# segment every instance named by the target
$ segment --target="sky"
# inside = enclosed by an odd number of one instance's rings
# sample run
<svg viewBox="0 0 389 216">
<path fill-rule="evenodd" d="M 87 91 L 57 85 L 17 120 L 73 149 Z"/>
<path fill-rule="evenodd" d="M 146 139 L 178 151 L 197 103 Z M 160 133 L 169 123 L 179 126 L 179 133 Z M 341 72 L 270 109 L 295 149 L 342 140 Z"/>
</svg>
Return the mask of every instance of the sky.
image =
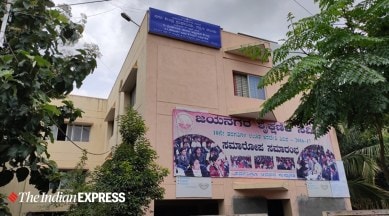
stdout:
<svg viewBox="0 0 389 216">
<path fill-rule="evenodd" d="M 80 89 L 76 89 L 70 94 L 101 98 L 107 98 L 136 35 L 138 28 L 135 24 L 128 22 L 119 15 L 123 12 L 132 17 L 130 18 L 140 25 L 147 11 L 150 7 L 198 20 L 218 25 L 226 31 L 236 33 L 242 33 L 269 40 L 281 43 L 280 39 L 285 39 L 288 28 L 287 16 L 289 12 L 293 13 L 297 20 L 315 13 L 319 11 L 318 6 L 314 4 L 313 0 L 161 0 L 113 0 L 101 2 L 75 5 L 72 5 L 72 19 L 76 21 L 81 19 L 81 14 L 87 15 L 87 21 L 81 43 L 85 42 L 97 44 L 102 55 L 97 61 L 97 67 L 95 71 L 85 79 L 83 84 Z M 93 0 L 53 0 L 57 4 L 74 4 L 95 1 Z"/>
</svg>

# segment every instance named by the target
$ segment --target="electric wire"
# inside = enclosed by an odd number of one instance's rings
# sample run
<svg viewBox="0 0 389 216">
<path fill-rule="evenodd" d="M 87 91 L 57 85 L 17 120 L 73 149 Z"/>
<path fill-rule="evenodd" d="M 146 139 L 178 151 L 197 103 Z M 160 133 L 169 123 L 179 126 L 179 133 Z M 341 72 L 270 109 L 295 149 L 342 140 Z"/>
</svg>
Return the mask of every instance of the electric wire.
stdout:
<svg viewBox="0 0 389 216">
<path fill-rule="evenodd" d="M 311 15 L 315 15 L 312 13 L 301 4 L 296 0 L 292 0 L 301 7 L 307 12 Z"/>
<path fill-rule="evenodd" d="M 105 11 L 89 15 L 87 14 L 84 15 L 88 18 L 100 15 L 111 12 L 115 10 L 117 10 L 117 8 L 112 8 L 112 9 Z M 79 19 L 83 17 L 80 16 L 78 17 L 72 17 L 72 19 Z"/>
<path fill-rule="evenodd" d="M 111 12 L 115 10 L 117 10 L 117 8 L 112 8 L 112 9 L 98 13 L 89 15 L 86 15 L 88 18 L 91 17 L 97 16 L 103 14 Z"/>
<path fill-rule="evenodd" d="M 301 4 L 296 0 L 292 0 L 301 7 L 307 12 L 311 15 L 315 15 L 312 13 Z M 343 26 L 346 24 L 344 23 L 335 23 L 332 25 L 337 26 Z"/>
<path fill-rule="evenodd" d="M 73 6 L 87 4 L 93 3 L 106 2 L 113 1 L 111 0 L 97 0 L 95 1 L 91 1 L 87 2 L 75 3 L 67 4 L 65 5 Z"/>
</svg>

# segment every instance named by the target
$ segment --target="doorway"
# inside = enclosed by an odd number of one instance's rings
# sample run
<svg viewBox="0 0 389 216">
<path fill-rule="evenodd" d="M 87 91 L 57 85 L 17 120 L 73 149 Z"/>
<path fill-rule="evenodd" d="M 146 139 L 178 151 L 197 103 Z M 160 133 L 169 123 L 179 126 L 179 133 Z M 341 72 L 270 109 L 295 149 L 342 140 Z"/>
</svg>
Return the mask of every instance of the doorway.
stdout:
<svg viewBox="0 0 389 216">
<path fill-rule="evenodd" d="M 268 216 L 284 216 L 284 201 L 286 200 L 267 200 Z"/>
<path fill-rule="evenodd" d="M 155 201 L 154 212 L 154 216 L 180 216 L 201 215 L 219 215 L 219 200 L 201 200 L 193 199 L 191 200 L 159 200 Z"/>
</svg>

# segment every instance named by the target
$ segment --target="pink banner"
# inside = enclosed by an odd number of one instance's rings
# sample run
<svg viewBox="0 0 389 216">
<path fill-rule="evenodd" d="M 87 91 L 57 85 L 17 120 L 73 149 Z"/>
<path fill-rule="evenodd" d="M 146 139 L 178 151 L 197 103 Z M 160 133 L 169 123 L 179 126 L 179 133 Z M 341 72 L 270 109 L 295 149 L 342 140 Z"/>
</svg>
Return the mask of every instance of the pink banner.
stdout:
<svg viewBox="0 0 389 216">
<path fill-rule="evenodd" d="M 251 120 L 234 118 L 206 113 L 174 109 L 173 114 L 173 148 L 174 176 L 216 177 L 268 178 L 285 179 L 332 180 L 339 180 L 336 162 L 328 134 L 315 140 L 311 127 L 286 129 L 283 122 L 258 122 Z"/>
</svg>

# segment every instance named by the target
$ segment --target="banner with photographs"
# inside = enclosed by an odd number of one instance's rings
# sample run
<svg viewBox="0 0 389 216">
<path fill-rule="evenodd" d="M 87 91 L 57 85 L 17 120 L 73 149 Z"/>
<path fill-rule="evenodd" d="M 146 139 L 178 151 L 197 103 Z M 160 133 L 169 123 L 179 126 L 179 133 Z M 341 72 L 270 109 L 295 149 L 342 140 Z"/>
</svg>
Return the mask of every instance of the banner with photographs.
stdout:
<svg viewBox="0 0 389 216">
<path fill-rule="evenodd" d="M 173 150 L 174 176 L 206 177 L 231 177 L 254 178 L 296 179 L 317 180 L 339 180 L 339 176 L 335 158 L 328 134 L 316 140 L 311 127 L 287 129 L 282 122 L 258 122 L 251 120 L 228 117 L 206 113 L 175 109 L 173 113 Z"/>
</svg>

